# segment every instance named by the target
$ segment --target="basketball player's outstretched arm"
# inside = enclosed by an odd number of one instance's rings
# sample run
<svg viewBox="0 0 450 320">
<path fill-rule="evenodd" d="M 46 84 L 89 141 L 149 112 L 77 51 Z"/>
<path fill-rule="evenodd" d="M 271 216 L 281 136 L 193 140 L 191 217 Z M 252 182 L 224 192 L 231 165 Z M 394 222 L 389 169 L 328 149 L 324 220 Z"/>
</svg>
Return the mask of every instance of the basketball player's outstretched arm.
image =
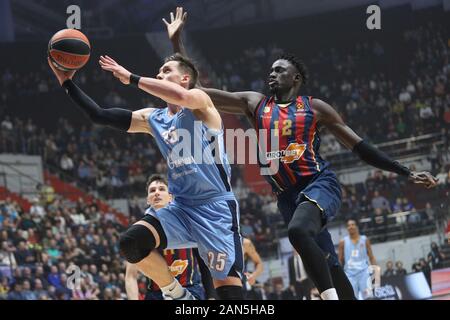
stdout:
<svg viewBox="0 0 450 320">
<path fill-rule="evenodd" d="M 179 53 L 187 58 L 187 52 L 182 41 L 182 31 L 184 26 L 187 19 L 187 12 L 184 12 L 182 7 L 176 7 L 176 15 L 172 11 L 170 14 L 170 23 L 164 18 L 162 19 L 166 26 L 169 38 L 173 46 L 174 53 Z"/>
<path fill-rule="evenodd" d="M 319 99 L 313 99 L 311 103 L 319 125 L 326 128 L 347 148 L 351 150 L 360 157 L 361 160 L 377 168 L 388 171 L 393 172 L 406 177 L 411 181 L 418 184 L 423 184 L 428 188 L 436 186 L 438 180 L 428 172 L 418 172 L 412 171 L 402 165 L 398 162 L 391 159 L 388 155 L 369 144 L 360 137 L 349 127 L 345 124 L 339 115 L 330 105 Z"/>
<path fill-rule="evenodd" d="M 221 112 L 235 114 L 244 114 L 251 118 L 253 118 L 256 108 L 260 101 L 264 98 L 263 94 L 255 92 L 238 92 L 232 93 L 221 90 L 210 88 L 203 88 L 198 81 L 197 87 L 206 92 L 211 99 L 217 109 Z M 188 55 L 182 40 L 182 31 L 187 19 L 187 12 L 184 12 L 182 7 L 178 7 L 175 16 L 173 12 L 170 13 L 171 18 L 170 23 L 163 19 L 164 22 L 167 28 L 169 38 L 171 42 L 175 53 L 179 53 L 187 57 Z"/>
<path fill-rule="evenodd" d="M 191 109 L 206 109 L 213 106 L 211 99 L 202 90 L 196 89 L 187 89 L 176 83 L 168 81 L 151 78 L 137 76 L 126 69 L 109 56 L 101 56 L 99 63 L 103 70 L 111 72 L 117 78 L 125 85 L 135 85 L 140 89 L 152 95 L 160 98 L 169 104 L 185 107 Z"/>
<path fill-rule="evenodd" d="M 95 124 L 106 125 L 116 129 L 130 133 L 146 133 L 151 134 L 151 130 L 149 125 L 147 119 L 154 109 L 150 108 L 143 109 L 133 112 L 127 109 L 115 108 L 106 109 L 101 107 L 83 91 L 72 81 L 75 71 L 64 72 L 55 68 L 49 59 L 48 61 L 49 65 L 55 74 L 61 86 L 65 88 L 66 92 L 72 100 Z"/>
</svg>

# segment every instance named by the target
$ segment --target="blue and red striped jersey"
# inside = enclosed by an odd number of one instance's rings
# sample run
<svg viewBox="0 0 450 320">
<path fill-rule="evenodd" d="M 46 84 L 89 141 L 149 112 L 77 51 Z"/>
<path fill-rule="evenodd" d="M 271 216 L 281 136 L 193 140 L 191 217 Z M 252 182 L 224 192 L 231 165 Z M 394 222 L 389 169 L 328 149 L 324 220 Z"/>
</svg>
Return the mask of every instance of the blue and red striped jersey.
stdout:
<svg viewBox="0 0 450 320">
<path fill-rule="evenodd" d="M 275 192 L 282 192 L 290 187 L 302 183 L 302 178 L 311 177 L 319 173 L 329 166 L 328 162 L 324 161 L 319 154 L 320 143 L 320 139 L 317 127 L 317 120 L 311 106 L 312 97 L 306 96 L 299 96 L 296 100 L 288 104 L 276 104 L 274 97 L 265 97 L 260 103 L 255 112 L 255 127 L 257 131 L 259 146 L 261 154 L 259 156 L 259 163 L 261 167 L 269 166 L 272 161 L 279 161 L 279 170 L 275 174 L 264 176 L 271 185 Z M 272 141 L 277 141 L 278 145 L 271 146 Z M 260 129 L 265 129 L 263 135 L 260 135 Z M 266 157 L 262 160 L 261 155 Z M 265 142 L 260 140 L 265 138 Z"/>
</svg>

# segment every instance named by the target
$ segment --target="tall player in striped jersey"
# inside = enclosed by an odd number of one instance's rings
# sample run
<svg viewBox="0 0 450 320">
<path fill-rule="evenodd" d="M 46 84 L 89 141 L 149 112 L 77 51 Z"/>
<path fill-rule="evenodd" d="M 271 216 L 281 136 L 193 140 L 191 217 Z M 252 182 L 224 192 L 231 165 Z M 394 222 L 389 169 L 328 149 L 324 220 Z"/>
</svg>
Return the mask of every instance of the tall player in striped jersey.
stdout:
<svg viewBox="0 0 450 320">
<path fill-rule="evenodd" d="M 210 277 L 210 273 L 204 274 L 200 274 L 201 270 L 198 265 L 200 262 L 197 258 L 196 248 L 181 248 L 179 249 L 171 249 L 159 250 L 165 259 L 173 276 L 177 279 L 180 284 L 185 288 L 198 300 L 205 300 L 205 290 L 202 288 L 201 283 L 204 277 Z M 151 211 L 156 211 L 167 206 L 172 199 L 172 195 L 169 193 L 167 180 L 161 175 L 155 174 L 149 178 L 146 186 L 147 192 L 147 204 L 149 207 L 145 214 L 151 214 Z M 129 300 L 138 300 L 139 296 L 138 281 L 138 270 L 137 266 L 126 262 L 126 268 L 125 282 L 127 295 Z M 163 300 L 162 293 L 158 285 L 153 280 L 149 279 L 145 300 Z"/>
<path fill-rule="evenodd" d="M 172 249 L 198 246 L 201 257 L 209 267 L 218 295 L 221 299 L 243 299 L 241 275 L 243 266 L 242 242 L 239 230 L 239 211 L 237 202 L 231 190 L 230 179 L 231 170 L 224 148 L 222 119 L 208 95 L 199 89 L 193 89 L 198 77 L 198 71 L 190 61 L 179 54 L 167 58 L 156 78 L 143 78 L 131 73 L 111 58 L 102 56 L 99 62 L 103 69 L 110 72 L 124 84 L 134 86 L 167 102 L 167 107 L 159 109 L 150 108 L 133 111 L 117 108 L 106 109 L 99 106 L 72 81 L 75 71 L 65 72 L 58 70 L 48 61 L 59 82 L 76 105 L 84 111 L 94 123 L 110 126 L 129 133 L 147 133 L 154 137 L 161 152 L 167 161 L 170 193 L 175 197 L 173 202 L 130 227 L 120 238 L 120 251 L 129 263 L 136 264 L 140 271 L 157 283 L 163 293 L 164 299 L 193 299 L 192 295 L 180 285 L 170 272 L 166 262 L 156 249 Z"/>
<path fill-rule="evenodd" d="M 283 54 L 273 63 L 268 76 L 269 96 L 256 92 L 238 92 L 232 93 L 215 89 L 202 88 L 211 98 L 219 111 L 236 114 L 245 114 L 256 129 L 265 129 L 267 134 L 263 142 L 263 160 L 276 163 L 279 170 L 266 177 L 278 199 L 278 207 L 288 225 L 288 233 L 290 241 L 303 260 L 306 271 L 319 290 L 322 299 L 337 300 L 338 296 L 335 287 L 344 290 L 340 297 L 350 298 L 347 293 L 353 291 L 340 265 L 329 233 L 325 228 L 329 220 L 335 216 L 341 204 L 341 190 L 337 177 L 329 168 L 329 164 L 319 156 L 320 141 L 319 134 L 320 129 L 327 129 L 347 148 L 351 150 L 367 163 L 375 167 L 396 173 L 407 178 L 414 183 L 422 184 L 428 188 L 437 185 L 437 179 L 427 172 L 417 172 L 411 171 L 365 141 L 346 125 L 336 111 L 327 103 L 319 99 L 308 96 L 299 96 L 300 87 L 307 81 L 306 68 L 302 62 L 292 55 Z M 173 16 L 170 24 L 164 20 L 168 28 L 169 35 L 175 50 L 185 54 L 180 35 L 186 17 L 181 8 L 177 8 L 177 16 Z M 272 139 L 277 139 L 277 146 L 271 146 Z"/>
<path fill-rule="evenodd" d="M 339 260 L 352 285 L 356 296 L 360 299 L 366 299 L 371 297 L 372 292 L 369 265 L 369 261 L 372 268 L 380 269 L 376 264 L 376 260 L 373 254 L 370 240 L 365 235 L 361 235 L 355 219 L 347 219 L 347 225 L 348 235 L 343 238 L 339 243 L 339 249 L 338 254 Z"/>
</svg>

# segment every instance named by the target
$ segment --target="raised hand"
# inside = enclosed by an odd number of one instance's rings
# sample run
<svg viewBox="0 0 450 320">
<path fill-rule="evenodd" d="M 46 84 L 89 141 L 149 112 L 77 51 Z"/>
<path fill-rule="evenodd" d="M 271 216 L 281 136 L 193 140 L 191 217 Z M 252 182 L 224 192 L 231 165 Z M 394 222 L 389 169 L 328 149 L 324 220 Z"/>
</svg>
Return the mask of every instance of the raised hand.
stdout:
<svg viewBox="0 0 450 320">
<path fill-rule="evenodd" d="M 178 37 L 179 38 L 180 36 L 187 18 L 187 12 L 183 12 L 183 8 L 181 7 L 177 7 L 175 17 L 173 12 L 170 13 L 171 20 L 170 24 L 165 18 L 162 19 L 166 26 L 168 31 L 169 39 L 172 40 Z"/>
<path fill-rule="evenodd" d="M 431 188 L 436 186 L 438 181 L 439 180 L 428 172 L 418 172 L 412 171 L 409 177 L 409 180 L 417 184 L 424 184 L 426 188 Z"/>
<path fill-rule="evenodd" d="M 54 73 L 58 80 L 61 86 L 66 80 L 72 79 L 74 75 L 76 72 L 76 70 L 68 71 L 63 71 L 57 68 L 53 63 L 49 57 L 48 59 L 48 63 L 50 67 Z"/>
<path fill-rule="evenodd" d="M 106 55 L 107 56 L 101 56 L 99 62 L 100 65 L 103 70 L 107 71 L 112 72 L 115 77 L 119 79 L 122 83 L 126 85 L 130 84 L 130 80 L 131 72 L 130 72 L 126 69 L 120 65 L 113 59 L 110 57 Z"/>
</svg>

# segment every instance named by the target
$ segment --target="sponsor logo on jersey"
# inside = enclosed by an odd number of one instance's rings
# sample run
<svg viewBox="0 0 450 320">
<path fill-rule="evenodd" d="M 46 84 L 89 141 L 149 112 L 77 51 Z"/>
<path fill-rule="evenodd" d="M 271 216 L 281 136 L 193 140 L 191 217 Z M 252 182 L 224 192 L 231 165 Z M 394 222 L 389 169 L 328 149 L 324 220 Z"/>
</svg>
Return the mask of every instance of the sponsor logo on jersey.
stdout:
<svg viewBox="0 0 450 320">
<path fill-rule="evenodd" d="M 299 160 L 302 156 L 306 149 L 306 144 L 291 143 L 285 150 L 276 151 L 268 152 L 267 155 L 267 160 L 271 160 L 280 159 L 284 163 L 292 163 L 295 161 Z"/>
<path fill-rule="evenodd" d="M 169 269 L 171 273 L 174 277 L 176 277 L 182 274 L 186 269 L 188 265 L 188 261 L 186 260 L 175 260 L 169 267 Z"/>
</svg>

